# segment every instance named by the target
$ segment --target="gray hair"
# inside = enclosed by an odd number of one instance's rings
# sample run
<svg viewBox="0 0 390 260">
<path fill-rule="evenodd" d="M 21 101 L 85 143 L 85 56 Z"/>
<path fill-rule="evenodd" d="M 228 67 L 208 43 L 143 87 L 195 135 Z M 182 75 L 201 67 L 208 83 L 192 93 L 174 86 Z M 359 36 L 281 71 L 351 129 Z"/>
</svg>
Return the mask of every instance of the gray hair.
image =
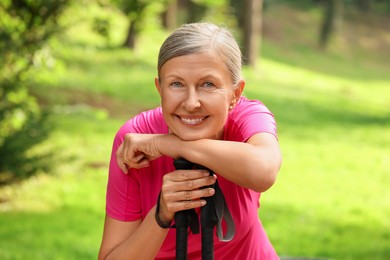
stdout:
<svg viewBox="0 0 390 260">
<path fill-rule="evenodd" d="M 165 40 L 160 49 L 158 59 L 158 73 L 159 73 L 163 65 L 169 60 L 175 57 L 198 53 L 210 50 L 215 51 L 216 54 L 220 56 L 231 76 L 233 84 L 237 84 L 242 78 L 241 72 L 242 58 L 240 49 L 237 42 L 229 30 L 211 23 L 189 23 L 191 24 L 186 24 L 177 29 Z"/>
</svg>

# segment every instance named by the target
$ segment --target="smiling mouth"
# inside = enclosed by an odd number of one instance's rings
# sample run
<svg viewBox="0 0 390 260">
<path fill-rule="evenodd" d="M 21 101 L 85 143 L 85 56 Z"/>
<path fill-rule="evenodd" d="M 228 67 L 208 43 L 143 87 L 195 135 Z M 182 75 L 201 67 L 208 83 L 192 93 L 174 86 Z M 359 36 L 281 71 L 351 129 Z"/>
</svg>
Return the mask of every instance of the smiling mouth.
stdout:
<svg viewBox="0 0 390 260">
<path fill-rule="evenodd" d="M 190 125 L 196 125 L 201 123 L 208 117 L 206 116 L 207 117 L 195 118 L 190 118 L 180 117 L 179 115 L 180 120 L 184 123 Z"/>
</svg>

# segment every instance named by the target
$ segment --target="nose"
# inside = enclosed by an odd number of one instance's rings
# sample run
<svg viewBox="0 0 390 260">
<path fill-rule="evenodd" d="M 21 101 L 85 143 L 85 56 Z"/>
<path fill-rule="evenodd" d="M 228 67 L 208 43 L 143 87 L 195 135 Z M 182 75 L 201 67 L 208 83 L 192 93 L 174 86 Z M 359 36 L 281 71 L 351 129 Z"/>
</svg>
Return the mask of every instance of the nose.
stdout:
<svg viewBox="0 0 390 260">
<path fill-rule="evenodd" d="M 188 88 L 187 91 L 185 100 L 183 101 L 183 105 L 187 111 L 194 111 L 200 108 L 201 107 L 201 103 L 199 97 L 199 93 L 197 93 L 196 88 Z"/>
</svg>

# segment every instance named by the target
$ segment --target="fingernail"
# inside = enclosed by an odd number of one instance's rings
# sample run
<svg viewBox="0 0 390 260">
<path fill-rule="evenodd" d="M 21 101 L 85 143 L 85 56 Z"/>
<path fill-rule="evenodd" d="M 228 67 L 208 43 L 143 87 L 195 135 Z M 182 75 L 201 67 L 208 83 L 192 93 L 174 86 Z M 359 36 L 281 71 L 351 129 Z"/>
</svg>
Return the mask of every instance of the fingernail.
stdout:
<svg viewBox="0 0 390 260">
<path fill-rule="evenodd" d="M 209 194 L 211 195 L 215 193 L 215 190 L 212 188 L 209 189 Z"/>
<path fill-rule="evenodd" d="M 205 177 L 210 175 L 210 173 L 209 172 L 205 170 L 203 174 Z"/>
</svg>

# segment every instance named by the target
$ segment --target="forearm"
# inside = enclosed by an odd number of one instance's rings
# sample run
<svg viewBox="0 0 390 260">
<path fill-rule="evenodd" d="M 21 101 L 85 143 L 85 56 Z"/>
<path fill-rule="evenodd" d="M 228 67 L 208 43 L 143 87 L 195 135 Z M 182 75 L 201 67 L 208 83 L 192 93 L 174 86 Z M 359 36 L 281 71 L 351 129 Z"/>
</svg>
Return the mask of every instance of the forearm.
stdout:
<svg viewBox="0 0 390 260">
<path fill-rule="evenodd" d="M 214 171 L 225 178 L 241 186 L 261 192 L 267 190 L 274 182 L 280 166 L 281 156 L 278 147 L 274 145 L 258 146 L 254 144 L 228 141 L 205 139 L 194 141 L 183 141 L 172 135 L 164 136 L 160 141 L 160 145 L 163 154 L 167 155 L 174 158 L 183 157 L 195 163 L 200 164 Z"/>
<path fill-rule="evenodd" d="M 164 229 L 160 228 L 156 222 L 154 217 L 155 211 L 155 206 L 149 212 L 145 218 L 135 232 L 124 241 L 112 250 L 104 259 L 147 259 L 154 259 L 161 247 L 165 239 L 169 229 Z M 147 248 L 144 247 L 147 245 Z"/>
</svg>

